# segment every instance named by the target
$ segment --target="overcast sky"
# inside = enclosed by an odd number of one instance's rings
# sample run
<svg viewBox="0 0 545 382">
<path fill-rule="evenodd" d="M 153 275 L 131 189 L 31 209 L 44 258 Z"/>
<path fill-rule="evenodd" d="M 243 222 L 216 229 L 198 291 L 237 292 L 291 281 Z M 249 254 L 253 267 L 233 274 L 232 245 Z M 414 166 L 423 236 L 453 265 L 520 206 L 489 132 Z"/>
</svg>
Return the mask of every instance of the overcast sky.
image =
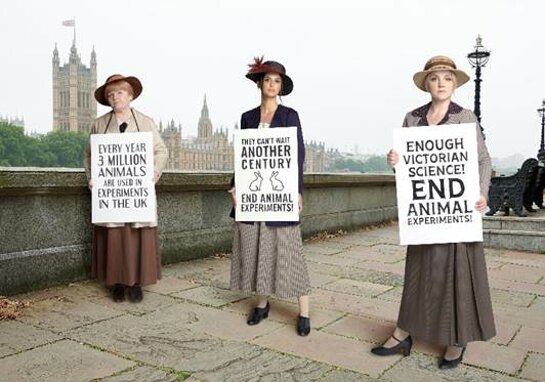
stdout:
<svg viewBox="0 0 545 382">
<path fill-rule="evenodd" d="M 391 145 L 393 128 L 400 126 L 405 113 L 427 102 L 430 96 L 414 87 L 412 77 L 431 55 L 446 54 L 473 78 L 474 73 L 465 56 L 474 48 L 476 35 L 481 34 L 485 47 L 491 50 L 491 59 L 482 74 L 482 115 L 488 146 L 492 156 L 503 157 L 516 153 L 534 157 L 539 147 L 541 121 L 536 111 L 545 97 L 545 34 L 542 27 L 545 14 L 545 2 L 541 0 L 448 1 L 440 0 L 279 0 L 271 1 L 249 0 L 137 0 L 125 1 L 22 0 L 3 2 L 1 7 L 0 38 L 0 115 L 24 116 L 27 129 L 43 133 L 52 130 L 52 52 L 57 42 L 61 64 L 67 62 L 72 41 L 72 28 L 60 26 L 62 21 L 76 17 L 77 51 L 88 66 L 93 45 L 97 53 L 99 85 L 112 73 L 139 76 L 144 86 L 143 95 L 132 105 L 157 120 L 173 120 L 182 124 L 183 135 L 195 135 L 205 92 L 214 128 L 233 127 L 242 112 L 259 105 L 259 94 L 254 84 L 244 77 L 248 65 L 257 54 L 283 63 L 294 82 L 294 92 L 284 98 L 284 104 L 299 111 L 305 139 L 325 142 L 327 147 L 353 150 L 356 144 L 360 153 L 384 153 Z M 455 91 L 454 101 L 468 108 L 473 109 L 474 85 L 472 81 Z M 100 106 L 99 115 L 108 110 Z"/>
</svg>

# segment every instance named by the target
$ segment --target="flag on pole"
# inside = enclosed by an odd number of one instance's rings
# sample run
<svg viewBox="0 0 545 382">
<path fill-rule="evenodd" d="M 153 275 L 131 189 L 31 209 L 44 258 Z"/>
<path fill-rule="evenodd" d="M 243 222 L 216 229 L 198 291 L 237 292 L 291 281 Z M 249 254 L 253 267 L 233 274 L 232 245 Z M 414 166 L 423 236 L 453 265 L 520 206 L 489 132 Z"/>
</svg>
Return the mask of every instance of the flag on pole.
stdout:
<svg viewBox="0 0 545 382">
<path fill-rule="evenodd" d="M 62 21 L 62 25 L 68 27 L 75 27 L 75 19 L 69 19 L 71 20 L 66 20 Z"/>
</svg>

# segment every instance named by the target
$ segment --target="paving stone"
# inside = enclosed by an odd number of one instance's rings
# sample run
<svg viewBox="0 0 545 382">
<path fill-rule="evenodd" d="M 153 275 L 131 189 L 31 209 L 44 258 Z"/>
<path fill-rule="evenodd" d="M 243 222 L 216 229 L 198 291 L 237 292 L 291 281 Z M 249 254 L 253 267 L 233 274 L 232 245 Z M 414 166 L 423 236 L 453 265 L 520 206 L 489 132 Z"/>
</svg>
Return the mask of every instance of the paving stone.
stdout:
<svg viewBox="0 0 545 382">
<path fill-rule="evenodd" d="M 525 361 L 525 362 L 519 375 L 520 377 L 529 379 L 535 381 L 545 381 L 545 354 L 540 354 L 530 353 Z"/>
<path fill-rule="evenodd" d="M 545 269 L 532 267 L 515 265 L 511 264 L 507 264 L 499 269 L 489 270 L 489 277 L 521 282 L 532 283 L 537 283 L 545 274 Z"/>
<path fill-rule="evenodd" d="M 545 330 L 536 329 L 528 327 L 523 326 L 517 334 L 509 346 L 520 349 L 533 351 L 543 353 L 545 353 Z M 545 316 L 541 318 L 545 321 Z"/>
<path fill-rule="evenodd" d="M 230 260 L 226 258 L 208 258 L 196 260 L 186 261 L 170 265 L 163 267 L 162 272 L 163 276 L 175 277 L 192 281 L 201 284 L 203 281 L 208 280 L 219 273 L 228 272 L 230 267 Z"/>
<path fill-rule="evenodd" d="M 322 289 L 328 290 L 355 295 L 370 297 L 374 297 L 380 294 L 392 289 L 392 286 L 389 286 L 380 284 L 376 284 L 368 282 L 345 279 L 341 279 L 322 286 Z"/>
<path fill-rule="evenodd" d="M 43 300 L 32 302 L 28 308 L 24 310 L 24 315 L 19 319 L 20 321 L 55 331 L 60 332 L 106 319 L 121 315 L 124 313 L 99 304 L 94 303 L 83 298 L 74 299 L 73 297 L 66 297 L 59 294 L 57 297 L 49 298 Z"/>
<path fill-rule="evenodd" d="M 377 382 L 381 380 L 372 378 L 363 374 L 357 373 L 352 371 L 342 370 L 337 369 L 325 374 L 319 381 L 324 382 Z"/>
<path fill-rule="evenodd" d="M 272 299 L 270 300 L 271 306 L 268 319 L 286 324 L 295 327 L 297 318 L 299 312 L 298 305 L 295 303 Z M 338 319 L 344 315 L 344 313 L 322 309 L 314 303 L 311 295 L 310 306 L 311 327 L 316 328 L 321 328 Z M 249 298 L 225 307 L 224 309 L 237 312 L 246 317 L 248 316 L 255 306 L 255 299 Z"/>
<path fill-rule="evenodd" d="M 335 238 L 330 240 L 330 242 L 345 244 L 351 245 L 366 246 L 371 246 L 379 244 L 382 242 L 381 238 L 375 237 L 370 237 L 361 233 L 356 234 L 352 234 Z"/>
<path fill-rule="evenodd" d="M 385 263 L 381 261 L 364 261 L 351 265 L 354 267 L 378 271 L 379 272 L 388 272 L 392 274 L 403 276 L 405 271 L 405 262 L 403 261 L 398 262 L 394 263 Z"/>
<path fill-rule="evenodd" d="M 380 357 L 376 356 L 370 353 L 372 345 L 368 343 L 334 335 L 320 331 L 312 331 L 308 337 L 302 338 L 294 334 L 290 328 L 283 328 L 254 340 L 253 343 L 269 348 L 326 363 L 332 365 L 336 365 L 346 369 L 363 373 L 373 377 L 377 377 L 385 370 L 391 367 L 402 356 Z"/>
<path fill-rule="evenodd" d="M 178 279 L 180 278 L 167 276 L 168 277 L 164 277 L 155 284 L 144 287 L 143 289 L 147 291 L 153 292 L 159 294 L 167 295 L 176 292 L 197 287 L 201 285 L 193 281 Z"/>
<path fill-rule="evenodd" d="M 518 371 L 524 360 L 526 355 L 526 351 L 521 350 L 510 347 L 498 345 L 491 342 L 479 342 L 472 342 L 468 345 L 463 362 L 466 364 L 472 365 L 510 374 L 514 374 Z"/>
<path fill-rule="evenodd" d="M 395 323 L 368 319 L 369 318 L 348 315 L 348 316 L 344 317 L 323 329 L 324 332 L 361 340 L 377 345 L 382 343 L 388 339 L 395 328 Z"/>
<path fill-rule="evenodd" d="M 350 258 L 341 256 L 342 253 L 337 254 L 327 255 L 312 253 L 304 255 L 306 260 L 321 264 L 330 264 L 342 266 L 350 266 L 360 261 L 360 260 Z"/>
<path fill-rule="evenodd" d="M 402 298 L 403 286 L 399 286 L 389 290 L 388 291 L 376 296 L 378 299 L 385 300 L 393 302 L 400 303 Z"/>
<path fill-rule="evenodd" d="M 520 325 L 510 323 L 498 317 L 495 317 L 496 335 L 490 341 L 498 344 L 505 345 L 509 344 L 521 327 Z"/>
<path fill-rule="evenodd" d="M 94 303 L 122 312 L 138 315 L 146 314 L 172 305 L 176 303 L 176 299 L 169 296 L 145 291 L 143 293 L 143 300 L 137 304 L 129 301 L 127 293 L 125 301 L 121 302 L 115 302 L 109 294 L 106 296 L 90 296 L 88 299 Z"/>
<path fill-rule="evenodd" d="M 401 261 L 405 259 L 405 254 L 403 251 L 402 253 L 390 251 L 383 252 L 380 248 L 389 247 L 396 247 L 391 245 L 378 245 L 371 247 L 364 247 L 360 246 L 354 247 L 337 255 L 337 256 L 341 256 L 362 261 L 379 261 L 387 263 L 395 263 Z"/>
<path fill-rule="evenodd" d="M 197 302 L 201 304 L 218 307 L 247 298 L 247 296 L 238 291 L 226 290 L 208 286 L 203 286 L 171 294 L 171 296 Z"/>
<path fill-rule="evenodd" d="M 341 267 L 336 265 L 326 264 L 320 264 L 312 262 L 308 262 L 309 273 L 317 273 L 330 275 L 350 279 L 361 281 L 367 281 L 379 284 L 398 286 L 403 284 L 403 277 L 400 275 L 391 273 L 381 272 L 354 267 Z"/>
<path fill-rule="evenodd" d="M 499 289 L 511 291 L 515 291 L 543 296 L 545 296 L 545 285 L 534 284 L 523 282 L 519 282 L 500 279 L 489 278 L 489 283 L 491 287 Z"/>
<path fill-rule="evenodd" d="M 327 306 L 329 309 L 344 312 L 376 318 L 380 320 L 396 321 L 398 316 L 399 304 L 383 300 L 374 299 L 361 296 L 357 296 L 341 293 L 323 290 L 315 290 L 312 298 L 314 303 L 320 306 Z"/>
<path fill-rule="evenodd" d="M 309 275 L 311 287 L 315 288 L 320 287 L 327 284 L 337 280 L 340 278 L 337 276 L 331 276 L 329 275 L 312 272 L 311 271 Z"/>
<path fill-rule="evenodd" d="M 65 381 L 69 382 L 86 381 L 107 376 L 133 366 L 135 363 L 107 353 L 67 340 L 58 342 L 40 347 L 12 356 L 7 357 L 0 360 L 0 370 L 2 370 L 2 378 L 7 381 L 14 382 L 22 381 L 59 382 Z"/>
<path fill-rule="evenodd" d="M 137 367 L 128 371 L 120 373 L 120 374 L 102 379 L 101 378 L 101 382 L 135 382 L 139 381 L 146 382 L 176 382 L 180 379 L 174 374 L 169 374 L 164 371 L 152 368 L 152 367 L 143 366 L 141 367 Z"/>
<path fill-rule="evenodd" d="M 518 306 L 523 307 L 529 307 L 531 303 L 535 300 L 535 295 L 521 292 L 509 291 L 498 289 L 491 289 L 491 297 L 493 305 L 498 304 L 502 304 Z"/>
<path fill-rule="evenodd" d="M 497 305 L 493 307 L 494 311 L 494 316 L 507 323 L 515 325 L 519 325 L 537 329 L 545 329 L 545 320 L 543 317 L 543 315 L 532 311 L 528 308 L 518 307 L 506 305 Z"/>
<path fill-rule="evenodd" d="M 320 255 L 330 255 L 337 254 L 343 252 L 347 245 L 342 245 L 342 244 L 338 246 L 326 243 L 317 242 L 315 243 L 305 243 L 303 247 L 303 253 L 305 256 Z"/>
<path fill-rule="evenodd" d="M 0 358 L 15 353 L 59 340 L 61 337 L 51 332 L 15 321 L 0 321 Z"/>
<path fill-rule="evenodd" d="M 460 364 L 457 368 L 448 370 L 442 370 L 438 369 L 438 359 L 427 355 L 415 353 L 407 357 L 405 357 L 382 375 L 382 378 L 387 381 L 398 382 L 416 381 L 421 382 L 434 382 L 438 381 L 459 382 L 472 382 L 476 381 L 483 382 L 518 382 L 522 381 L 504 374 L 477 368 Z"/>
</svg>

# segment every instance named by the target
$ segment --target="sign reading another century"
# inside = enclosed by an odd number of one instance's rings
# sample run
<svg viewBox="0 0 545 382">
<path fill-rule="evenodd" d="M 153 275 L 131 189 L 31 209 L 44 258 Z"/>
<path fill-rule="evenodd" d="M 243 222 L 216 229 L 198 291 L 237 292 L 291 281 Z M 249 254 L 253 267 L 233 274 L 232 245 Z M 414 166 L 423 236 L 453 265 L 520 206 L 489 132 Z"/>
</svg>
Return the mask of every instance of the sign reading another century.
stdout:
<svg viewBox="0 0 545 382">
<path fill-rule="evenodd" d="M 395 168 L 399 222 L 400 240 L 401 245 L 482 241 L 482 225 L 481 214 L 473 209 L 480 196 L 479 191 L 478 161 L 476 135 L 476 125 L 468 124 L 399 128 L 394 130 L 394 149 L 399 153 L 399 161 Z"/>
<path fill-rule="evenodd" d="M 281 128 L 243 129 L 235 131 L 235 140 L 234 144 L 235 156 L 235 182 L 237 203 L 236 208 L 236 221 L 299 221 L 298 202 L 298 161 L 296 127 Z"/>
<path fill-rule="evenodd" d="M 156 220 L 156 208 L 155 189 L 153 179 L 154 168 L 153 157 L 153 138 L 151 132 L 142 132 L 138 133 L 108 134 L 91 134 L 91 161 L 92 195 L 92 223 L 118 223 L 151 222 Z"/>
</svg>

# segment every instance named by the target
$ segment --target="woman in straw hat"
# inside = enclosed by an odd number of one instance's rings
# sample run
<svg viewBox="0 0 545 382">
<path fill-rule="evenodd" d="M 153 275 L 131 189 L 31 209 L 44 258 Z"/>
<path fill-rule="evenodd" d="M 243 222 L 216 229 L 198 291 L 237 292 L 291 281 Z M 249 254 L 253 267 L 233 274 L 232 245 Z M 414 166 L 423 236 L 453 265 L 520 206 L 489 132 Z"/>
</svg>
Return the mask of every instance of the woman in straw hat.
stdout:
<svg viewBox="0 0 545 382">
<path fill-rule="evenodd" d="M 305 336 L 310 333 L 309 303 L 310 283 L 306 264 L 302 254 L 302 244 L 300 227 L 298 222 L 236 222 L 234 226 L 234 236 L 231 266 L 231 287 L 249 293 L 254 293 L 258 295 L 257 305 L 247 320 L 248 325 L 256 325 L 268 316 L 270 305 L 267 296 L 274 295 L 281 298 L 297 297 L 300 311 L 297 324 L 298 335 Z M 261 99 L 260 106 L 244 113 L 241 118 L 241 129 L 297 127 L 298 154 L 296 159 L 298 164 L 299 213 L 302 207 L 304 145 L 300 121 L 297 111 L 277 103 L 278 97 L 290 94 L 293 88 L 293 82 L 286 72 L 284 66 L 277 62 L 256 58 L 246 77 L 256 83 L 260 91 Z M 230 191 L 232 198 L 233 206 L 236 206 L 236 192 L 233 179 Z M 230 215 L 234 218 L 234 208 Z"/>
<path fill-rule="evenodd" d="M 407 250 L 404 285 L 397 325 L 391 337 L 381 346 L 372 349 L 373 353 L 381 356 L 400 353 L 409 355 L 412 344 L 412 336 L 447 348 L 439 364 L 439 368 L 446 369 L 456 367 L 462 359 L 466 344 L 471 341 L 485 341 L 495 336 L 495 330 L 483 246 L 482 242 L 467 242 L 426 245 L 409 245 Z M 455 64 L 449 57 L 437 56 L 428 60 L 423 71 L 416 73 L 413 78 L 417 87 L 431 95 L 431 102 L 408 113 L 403 122 L 403 127 L 467 123 L 476 123 L 480 186 L 480 197 L 475 204 L 475 209 L 482 212 L 486 209 L 489 183 L 491 175 L 491 161 L 476 117 L 472 111 L 465 109 L 450 100 L 454 90 L 469 80 L 468 74 L 456 68 Z M 388 164 L 393 167 L 399 162 L 399 154 L 391 149 L 387 156 Z"/>
<path fill-rule="evenodd" d="M 128 289 L 128 295 L 131 302 L 140 302 L 143 297 L 142 286 L 153 284 L 160 278 L 161 265 L 157 227 L 157 217 L 155 220 L 147 223 L 116 223 L 98 224 L 94 226 L 94 232 L 92 258 L 92 276 L 104 281 L 107 286 L 112 286 L 113 300 L 119 303 L 125 299 L 125 290 Z M 137 98 L 142 92 L 141 82 L 135 77 L 116 74 L 107 78 L 106 82 L 95 91 L 95 98 L 102 105 L 112 107 L 111 111 L 96 119 L 91 128 L 90 134 L 104 134 L 133 132 L 152 132 L 153 138 L 154 160 L 154 182 L 158 181 L 168 158 L 167 149 L 153 120 L 130 106 L 131 101 Z M 86 148 L 85 165 L 90 189 L 93 183 L 90 171 L 91 153 L 89 143 Z"/>
</svg>

